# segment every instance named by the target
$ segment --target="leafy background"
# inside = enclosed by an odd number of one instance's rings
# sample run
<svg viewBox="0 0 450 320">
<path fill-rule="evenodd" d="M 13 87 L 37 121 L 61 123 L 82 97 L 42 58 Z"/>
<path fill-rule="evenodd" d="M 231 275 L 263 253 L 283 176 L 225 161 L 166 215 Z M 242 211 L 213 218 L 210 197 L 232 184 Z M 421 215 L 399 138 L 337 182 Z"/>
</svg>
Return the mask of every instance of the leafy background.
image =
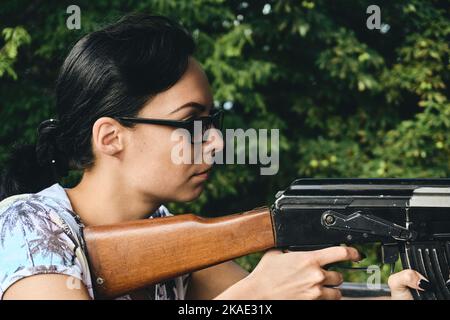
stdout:
<svg viewBox="0 0 450 320">
<path fill-rule="evenodd" d="M 193 203 L 168 205 L 173 212 L 195 212 L 205 216 L 215 216 L 237 212 L 272 203 L 276 192 L 287 187 L 297 177 L 447 177 L 449 172 L 449 129 L 450 125 L 449 74 L 450 2 L 442 0 L 353 1 L 299 0 L 257 1 L 211 0 L 45 1 L 3 0 L 0 9 L 0 165 L 4 162 L 13 143 L 35 141 L 36 126 L 43 120 L 54 116 L 54 85 L 58 67 L 76 40 L 85 34 L 117 19 L 126 13 L 138 11 L 167 15 L 181 22 L 194 36 L 198 45 L 196 57 L 203 65 L 211 81 L 217 103 L 233 107 L 227 113 L 225 126 L 229 128 L 280 128 L 280 170 L 276 176 L 260 176 L 258 165 L 233 165 L 219 166 L 202 196 Z M 366 28 L 366 9 L 371 3 L 381 6 L 381 21 L 387 25 L 381 31 Z M 76 3 L 81 9 L 81 30 L 69 30 L 66 26 L 66 7 Z M 236 260 L 249 271 L 255 266 L 261 254 L 254 254 Z M 361 248 L 369 256 L 364 264 L 376 263 L 378 257 L 376 245 Z M 346 280 L 362 281 L 368 276 L 363 273 L 346 272 Z M 79 178 L 80 172 L 72 172 L 63 184 L 74 185 Z"/>
</svg>

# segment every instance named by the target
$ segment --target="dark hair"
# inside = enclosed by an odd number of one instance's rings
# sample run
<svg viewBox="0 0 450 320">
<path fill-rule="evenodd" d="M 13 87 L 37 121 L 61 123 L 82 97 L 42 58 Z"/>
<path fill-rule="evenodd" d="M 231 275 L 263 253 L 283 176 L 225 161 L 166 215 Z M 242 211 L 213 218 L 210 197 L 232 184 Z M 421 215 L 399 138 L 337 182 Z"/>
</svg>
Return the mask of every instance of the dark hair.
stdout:
<svg viewBox="0 0 450 320">
<path fill-rule="evenodd" d="M 50 185 L 67 175 L 69 169 L 85 169 L 93 166 L 94 160 L 91 143 L 92 126 L 99 117 L 136 116 L 148 100 L 153 96 L 168 89 L 178 81 L 187 69 L 189 55 L 193 54 L 195 46 L 192 37 L 178 24 L 166 17 L 142 14 L 132 14 L 123 18 L 116 23 L 86 35 L 75 44 L 62 65 L 56 85 L 56 99 L 57 121 L 45 121 L 39 126 L 37 145 L 22 145 L 14 147 L 11 157 L 6 162 L 0 188 L 0 200 L 14 194 L 37 192 Z"/>
</svg>

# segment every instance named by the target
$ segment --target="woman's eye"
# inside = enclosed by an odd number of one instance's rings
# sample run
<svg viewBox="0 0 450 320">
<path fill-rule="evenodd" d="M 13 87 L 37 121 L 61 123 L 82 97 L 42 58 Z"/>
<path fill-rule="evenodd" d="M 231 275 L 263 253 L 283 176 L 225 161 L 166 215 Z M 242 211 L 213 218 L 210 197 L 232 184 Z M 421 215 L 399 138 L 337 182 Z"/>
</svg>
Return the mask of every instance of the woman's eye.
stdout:
<svg viewBox="0 0 450 320">
<path fill-rule="evenodd" d="M 194 120 L 199 117 L 196 115 L 188 115 L 190 116 L 186 117 L 181 121 L 189 121 Z"/>
<path fill-rule="evenodd" d="M 202 117 L 207 116 L 206 114 L 197 113 L 193 113 L 195 114 L 192 114 L 187 117 L 185 117 L 184 121 L 190 121 L 194 120 L 194 121 Z"/>
<path fill-rule="evenodd" d="M 207 114 L 204 110 L 204 112 L 196 112 L 194 111 L 182 119 L 181 121 L 190 121 L 198 119 L 203 117 L 210 116 L 216 112 L 218 110 L 212 109 L 211 108 Z"/>
</svg>

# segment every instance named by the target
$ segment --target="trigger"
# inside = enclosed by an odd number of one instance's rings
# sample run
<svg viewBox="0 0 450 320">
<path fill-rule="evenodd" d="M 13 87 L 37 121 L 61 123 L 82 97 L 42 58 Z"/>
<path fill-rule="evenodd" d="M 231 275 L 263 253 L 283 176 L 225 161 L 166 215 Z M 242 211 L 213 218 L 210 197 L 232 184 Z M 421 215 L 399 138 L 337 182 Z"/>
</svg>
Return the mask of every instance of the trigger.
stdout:
<svg viewBox="0 0 450 320">
<path fill-rule="evenodd" d="M 382 263 L 385 264 L 390 264 L 390 265 L 394 264 L 398 261 L 399 257 L 399 251 L 398 244 L 393 243 L 395 244 L 382 244 L 382 252 L 381 250 L 382 256 Z"/>
<path fill-rule="evenodd" d="M 395 263 L 391 263 L 393 264 L 390 264 L 390 275 L 392 275 L 395 271 Z"/>
</svg>

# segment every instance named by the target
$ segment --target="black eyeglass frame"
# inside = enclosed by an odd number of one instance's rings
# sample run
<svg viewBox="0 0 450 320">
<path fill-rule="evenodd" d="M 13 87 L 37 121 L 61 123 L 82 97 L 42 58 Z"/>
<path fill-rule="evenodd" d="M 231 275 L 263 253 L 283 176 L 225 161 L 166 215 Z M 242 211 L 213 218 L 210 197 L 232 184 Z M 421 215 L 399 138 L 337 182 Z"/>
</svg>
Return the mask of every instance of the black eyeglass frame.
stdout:
<svg viewBox="0 0 450 320">
<path fill-rule="evenodd" d="M 207 130 L 211 128 L 212 126 L 220 131 L 222 130 L 223 120 L 223 109 L 215 109 L 213 114 L 206 116 L 199 117 L 193 118 L 186 120 L 179 120 L 157 119 L 150 118 L 130 117 L 113 117 L 120 122 L 124 122 L 142 124 L 148 124 L 163 125 L 178 128 L 182 128 L 188 130 L 191 136 L 191 143 L 194 143 L 194 124 L 197 120 L 202 122 L 202 137 Z M 203 142 L 207 141 L 202 138 L 202 143 Z"/>
</svg>

